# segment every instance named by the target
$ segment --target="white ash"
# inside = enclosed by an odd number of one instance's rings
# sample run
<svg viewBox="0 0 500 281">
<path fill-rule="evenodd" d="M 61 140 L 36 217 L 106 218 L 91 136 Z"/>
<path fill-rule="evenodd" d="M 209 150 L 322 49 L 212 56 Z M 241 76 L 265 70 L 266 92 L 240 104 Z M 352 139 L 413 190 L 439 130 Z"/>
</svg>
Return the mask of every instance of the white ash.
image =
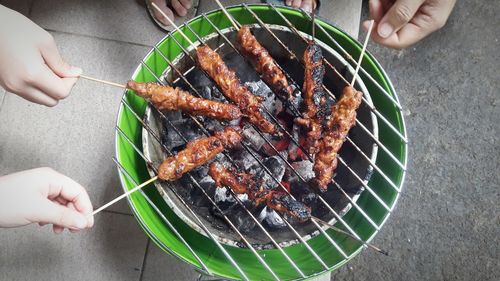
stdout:
<svg viewBox="0 0 500 281">
<path fill-rule="evenodd" d="M 264 98 L 263 103 L 264 107 L 273 115 L 277 114 L 281 109 L 282 111 L 282 106 L 281 101 L 278 107 L 277 98 L 276 100 L 275 95 L 267 85 L 261 80 L 258 81 L 252 82 L 246 82 L 245 84 L 248 88 L 254 95 L 259 96 Z"/>
<path fill-rule="evenodd" d="M 259 178 L 263 180 L 264 185 L 269 189 L 273 189 L 279 186 L 279 182 L 281 182 L 285 172 L 285 163 L 280 157 L 276 156 L 271 157 L 267 158 L 262 162 L 268 169 L 271 173 L 262 168 L 258 175 Z"/>
<path fill-rule="evenodd" d="M 292 166 L 295 170 L 306 182 L 310 180 L 315 177 L 315 175 L 313 169 L 313 163 L 307 160 L 302 160 L 304 161 L 300 161 L 291 163 Z M 294 171 L 290 171 L 290 176 L 291 174 L 289 181 L 292 182 L 297 182 L 301 181 L 301 180 Z"/>
<path fill-rule="evenodd" d="M 262 158 L 259 154 L 254 151 L 251 153 L 244 149 L 235 156 L 235 161 L 237 164 L 237 166 L 241 168 L 246 172 L 255 174 L 256 170 L 260 168 L 260 163 L 256 160 L 256 156 L 259 160 L 262 160 Z"/>
<path fill-rule="evenodd" d="M 235 202 L 235 200 L 228 191 L 229 190 L 225 187 L 220 187 L 222 188 L 216 188 L 215 192 L 214 199 L 216 203 L 223 202 Z"/>
<path fill-rule="evenodd" d="M 249 142 L 253 148 L 257 151 L 261 149 L 262 145 L 264 145 L 265 141 L 259 134 L 252 126 L 245 126 L 242 131 L 242 134 L 245 140 Z"/>
<path fill-rule="evenodd" d="M 260 222 L 265 221 L 268 225 L 272 227 L 279 228 L 286 226 L 286 225 L 283 220 L 274 210 L 270 209 L 266 206 L 261 212 L 258 218 Z"/>
</svg>

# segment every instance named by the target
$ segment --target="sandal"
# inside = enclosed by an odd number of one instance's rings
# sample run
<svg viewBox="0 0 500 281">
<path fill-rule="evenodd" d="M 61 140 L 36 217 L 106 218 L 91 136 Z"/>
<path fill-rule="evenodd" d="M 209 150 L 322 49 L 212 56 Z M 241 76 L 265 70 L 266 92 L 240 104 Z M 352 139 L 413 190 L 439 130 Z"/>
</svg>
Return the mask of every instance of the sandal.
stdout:
<svg viewBox="0 0 500 281">
<path fill-rule="evenodd" d="M 155 9 L 151 4 L 152 0 L 145 0 L 145 4 L 147 9 L 150 16 L 157 26 L 165 31 L 169 32 L 173 30 L 173 26 L 168 26 L 164 24 L 156 18 L 154 13 Z M 199 0 L 192 0 L 192 6 L 188 11 L 186 15 L 187 16 L 180 17 L 176 15 L 174 22 L 176 25 L 180 25 L 186 21 L 186 19 L 190 19 L 194 17 L 196 15 L 198 8 L 199 4 Z M 169 0 L 166 0 L 168 4 L 167 6 L 171 9 L 174 14 L 176 14 L 175 10 L 171 7 L 170 2 Z"/>
<path fill-rule="evenodd" d="M 285 6 L 285 0 L 262 0 L 263 3 L 278 5 L 289 7 L 291 6 Z M 320 0 L 315 0 L 316 2 L 316 9 L 314 11 L 315 14 L 318 15 L 320 10 L 321 2 Z"/>
</svg>

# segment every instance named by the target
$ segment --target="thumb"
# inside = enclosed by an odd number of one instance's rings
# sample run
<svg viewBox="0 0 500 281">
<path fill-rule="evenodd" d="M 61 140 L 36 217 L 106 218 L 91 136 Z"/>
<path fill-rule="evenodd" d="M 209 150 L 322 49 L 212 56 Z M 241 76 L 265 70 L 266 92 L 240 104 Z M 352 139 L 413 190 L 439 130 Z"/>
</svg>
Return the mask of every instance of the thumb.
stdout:
<svg viewBox="0 0 500 281">
<path fill-rule="evenodd" d="M 381 20 L 378 25 L 377 34 L 383 38 L 387 38 L 396 32 L 410 21 L 416 13 L 424 1 L 425 0 L 399 0 L 394 3 Z"/>
<path fill-rule="evenodd" d="M 57 203 L 47 200 L 43 209 L 39 214 L 39 218 L 40 222 L 44 223 L 48 223 L 61 226 L 65 228 L 72 229 L 83 229 L 87 227 L 88 221 L 86 217 L 81 213 L 69 207 L 61 205 Z"/>
<path fill-rule="evenodd" d="M 56 45 L 53 41 L 41 47 L 40 50 L 42 56 L 45 62 L 53 72 L 57 75 L 62 78 L 71 78 L 78 77 L 82 74 L 82 69 L 78 67 L 71 66 L 61 57 Z"/>
</svg>

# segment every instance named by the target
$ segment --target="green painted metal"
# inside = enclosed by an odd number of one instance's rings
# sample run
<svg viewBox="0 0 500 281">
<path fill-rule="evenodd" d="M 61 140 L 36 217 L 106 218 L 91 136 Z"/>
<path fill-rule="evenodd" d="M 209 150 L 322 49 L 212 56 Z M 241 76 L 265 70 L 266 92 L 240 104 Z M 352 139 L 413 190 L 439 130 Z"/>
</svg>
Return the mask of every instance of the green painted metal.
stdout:
<svg viewBox="0 0 500 281">
<path fill-rule="evenodd" d="M 146 194 L 172 223 L 178 231 L 204 262 L 212 273 L 225 278 L 240 279 L 240 275 L 223 254 L 212 241 L 189 227 L 171 211 L 152 184 L 144 189 Z M 134 193 L 129 198 L 129 203 L 140 225 L 153 241 L 163 250 L 191 264 L 201 270 L 201 266 L 186 247 L 165 224 L 159 216 L 140 193 Z M 324 236 L 320 235 L 307 242 L 327 264 L 334 271 L 360 252 L 363 247 L 360 243 L 329 229 L 327 232 L 350 257 L 346 260 L 331 246 Z M 116 133 L 116 149 L 117 159 L 130 174 L 135 181 L 142 182 L 149 178 L 144 161 L 120 135 Z M 402 114 L 392 102 L 368 79 L 363 79 L 375 106 L 404 136 L 406 132 Z M 228 246 L 224 247 L 252 280 L 268 280 L 273 278 L 249 250 Z M 306 275 L 316 276 L 325 272 L 324 268 L 316 261 L 303 245 L 299 244 L 284 249 Z M 277 250 L 263 250 L 258 252 L 282 280 L 300 280 L 300 276 Z M 407 159 L 407 145 L 382 122 L 379 122 L 379 139 L 405 166 Z M 141 138 L 142 127 L 129 110 L 122 105 L 118 113 L 117 124 L 133 141 L 138 147 L 142 147 Z M 317 19 L 324 29 L 354 58 L 359 57 L 362 45 L 341 30 L 322 20 Z M 363 192 L 357 203 L 378 225 L 383 224 L 390 213 L 381 206 L 369 192 Z M 369 242 L 377 232 L 354 207 L 342 218 L 363 238 Z M 376 163 L 397 186 L 402 187 L 405 173 L 383 150 L 379 149 Z M 399 194 L 375 171 L 368 185 L 393 209 Z M 366 53 L 362 65 L 385 90 L 397 99 L 389 79 L 371 54 Z M 311 30 L 311 22 L 304 17 L 300 11 L 279 6 L 280 11 L 300 30 L 307 33 Z M 248 5 L 266 23 L 287 26 L 271 7 L 264 5 Z M 167 64 L 153 49 L 143 61 L 159 76 L 167 68 Z M 168 35 L 158 44 L 158 48 L 170 59 L 177 57 L 181 51 Z M 207 21 L 200 16 L 186 23 L 202 36 L 215 32 Z M 235 6 L 227 9 L 242 24 L 255 23 L 254 17 L 241 6 Z M 143 114 L 146 106 L 145 100 L 126 91 L 124 98 L 138 114 Z M 230 23 L 222 11 L 213 11 L 206 16 L 221 28 L 229 27 Z M 140 65 L 131 78 L 138 81 L 155 81 L 154 77 Z M 132 189 L 134 185 L 127 177 L 120 175 L 124 190 Z M 324 34 L 316 28 L 316 38 L 335 48 Z M 176 31 L 172 35 L 187 48 L 188 42 Z M 195 42 L 196 38 L 186 27 L 180 27 Z"/>
</svg>

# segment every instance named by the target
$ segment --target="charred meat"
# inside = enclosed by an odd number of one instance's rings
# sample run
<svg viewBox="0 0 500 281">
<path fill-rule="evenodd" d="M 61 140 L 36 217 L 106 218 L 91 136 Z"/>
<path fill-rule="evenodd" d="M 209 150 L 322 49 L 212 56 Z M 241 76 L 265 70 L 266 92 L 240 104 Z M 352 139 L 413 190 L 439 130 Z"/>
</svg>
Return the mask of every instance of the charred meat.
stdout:
<svg viewBox="0 0 500 281">
<path fill-rule="evenodd" d="M 329 183 L 332 179 L 333 174 L 337 166 L 337 155 L 350 129 L 354 126 L 356 119 L 356 111 L 361 103 L 362 97 L 362 93 L 350 86 L 346 86 L 343 91 L 342 97 L 338 100 L 336 104 L 332 106 L 332 114 L 330 119 L 327 123 L 327 127 L 322 140 L 320 141 L 319 151 L 316 156 L 314 165 L 313 167 L 316 177 L 314 181 L 317 187 L 322 191 L 326 191 Z"/>
<path fill-rule="evenodd" d="M 296 123 L 302 126 L 307 133 L 306 136 L 305 147 L 309 153 L 314 154 L 318 152 L 319 141 L 322 133 L 322 120 L 324 119 L 322 107 L 326 104 L 326 100 L 323 89 L 323 77 L 325 72 L 321 47 L 313 42 L 310 42 L 304 53 L 304 60 L 305 66 L 304 81 L 302 93 L 303 97 L 303 111 L 302 116 L 296 119 Z"/>
<path fill-rule="evenodd" d="M 180 110 L 195 115 L 208 117 L 220 120 L 233 120 L 241 117 L 241 113 L 238 107 L 234 105 L 195 97 L 187 92 L 177 88 L 159 85 L 155 83 L 141 83 L 133 81 L 129 81 L 127 84 L 127 88 L 134 90 L 138 95 L 147 99 L 150 100 L 153 105 L 160 110 L 167 110 L 171 111 Z"/>
<path fill-rule="evenodd" d="M 224 167 L 222 164 L 214 162 L 210 165 L 208 174 L 215 180 L 217 186 L 221 187 L 225 186 L 230 188 L 237 194 L 247 194 L 250 201 L 251 201 L 256 205 L 266 202 L 268 207 L 276 211 L 289 216 L 300 222 L 304 222 L 311 218 L 311 208 L 300 202 L 295 200 L 288 194 L 282 191 L 272 190 L 266 189 L 262 183 L 251 175 L 247 173 L 237 173 L 232 169 Z"/>
<path fill-rule="evenodd" d="M 227 127 L 223 131 L 219 131 L 214 134 L 214 136 L 197 139 L 188 143 L 185 149 L 181 151 L 177 154 L 166 159 L 159 167 L 158 176 L 161 180 L 168 181 L 178 180 L 184 174 L 199 166 L 203 165 L 212 159 L 225 149 L 234 147 L 240 143 L 242 139 L 239 128 Z"/>
<path fill-rule="evenodd" d="M 257 72 L 261 75 L 263 80 L 270 85 L 273 91 L 281 98 L 285 100 L 293 99 L 293 87 L 289 85 L 288 81 L 284 73 L 277 64 L 266 49 L 260 44 L 250 30 L 249 26 L 242 26 L 238 32 L 237 39 L 243 54 L 250 58 L 255 67 Z"/>
<path fill-rule="evenodd" d="M 254 95 L 249 91 L 247 87 L 243 86 L 233 70 L 229 69 L 220 56 L 209 47 L 204 45 L 197 48 L 197 56 L 200 67 L 207 72 L 210 76 L 222 90 L 223 94 L 230 100 L 235 103 L 244 114 L 248 117 L 250 122 L 260 128 L 263 132 L 273 134 L 277 133 L 276 127 L 264 117 L 263 112 L 262 98 Z"/>
</svg>

